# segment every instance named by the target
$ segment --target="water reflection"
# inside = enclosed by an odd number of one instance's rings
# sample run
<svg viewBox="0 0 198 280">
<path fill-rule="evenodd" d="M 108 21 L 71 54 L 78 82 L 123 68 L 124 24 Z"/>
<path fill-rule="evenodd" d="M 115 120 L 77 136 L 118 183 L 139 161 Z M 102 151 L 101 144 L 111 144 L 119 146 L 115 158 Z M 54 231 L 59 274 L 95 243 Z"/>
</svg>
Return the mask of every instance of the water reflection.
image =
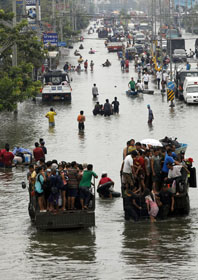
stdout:
<svg viewBox="0 0 198 280">
<path fill-rule="evenodd" d="M 49 259 L 56 257 L 57 261 L 71 260 L 75 261 L 90 262 L 94 262 L 96 257 L 95 255 L 96 251 L 96 246 L 95 239 L 96 239 L 95 230 L 85 229 L 83 230 L 60 231 L 54 232 L 47 232 L 35 231 L 30 234 L 29 239 L 29 244 L 26 251 L 27 257 L 32 258 L 35 254 L 44 262 Z"/>
<path fill-rule="evenodd" d="M 123 234 L 123 247 L 122 254 L 127 265 L 132 265 L 139 277 L 140 277 L 140 269 L 141 267 L 141 272 L 145 279 L 149 278 L 152 273 L 155 273 L 156 278 L 165 269 L 168 263 L 169 270 L 167 272 L 170 276 L 166 279 L 170 279 L 171 275 L 184 277 L 182 267 L 186 267 L 190 263 L 195 261 L 192 256 L 192 252 L 190 247 L 195 247 L 192 243 L 188 246 L 188 241 L 194 239 L 195 233 L 192 229 L 192 222 L 190 218 L 177 218 L 169 220 L 158 222 L 154 224 L 150 224 L 148 221 L 138 222 L 139 223 L 129 222 L 125 223 Z M 179 265 L 181 270 L 176 271 L 174 267 Z M 183 280 L 188 278 L 179 278 Z M 185 277 L 187 277 L 187 271 Z"/>
</svg>

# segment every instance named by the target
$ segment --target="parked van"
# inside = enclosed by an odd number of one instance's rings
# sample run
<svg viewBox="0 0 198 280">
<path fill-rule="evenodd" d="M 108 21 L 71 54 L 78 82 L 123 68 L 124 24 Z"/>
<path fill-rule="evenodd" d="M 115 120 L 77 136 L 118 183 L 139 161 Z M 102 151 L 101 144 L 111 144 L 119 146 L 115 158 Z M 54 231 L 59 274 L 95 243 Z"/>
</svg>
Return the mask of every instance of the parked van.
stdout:
<svg viewBox="0 0 198 280">
<path fill-rule="evenodd" d="M 198 77 L 186 77 L 184 81 L 183 92 L 183 96 L 186 103 L 198 103 Z"/>
</svg>

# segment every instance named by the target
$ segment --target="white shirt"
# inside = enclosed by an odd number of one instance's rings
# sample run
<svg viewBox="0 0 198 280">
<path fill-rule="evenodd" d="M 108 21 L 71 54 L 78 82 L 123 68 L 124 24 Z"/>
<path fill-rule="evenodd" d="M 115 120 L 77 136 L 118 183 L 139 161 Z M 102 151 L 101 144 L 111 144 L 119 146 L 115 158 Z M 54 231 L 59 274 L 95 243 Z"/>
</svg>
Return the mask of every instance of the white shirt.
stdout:
<svg viewBox="0 0 198 280">
<path fill-rule="evenodd" d="M 163 76 L 163 81 L 167 81 L 168 74 L 166 72 L 164 74 L 163 72 L 162 78 Z"/>
<path fill-rule="evenodd" d="M 173 178 L 181 176 L 181 170 L 182 166 L 180 165 L 175 165 L 177 166 L 173 166 L 173 170 L 169 169 L 168 176 L 168 178 Z"/>
<path fill-rule="evenodd" d="M 132 169 L 131 168 L 133 164 L 133 160 L 131 155 L 127 155 L 124 161 L 123 172 L 126 173 L 131 174 L 132 173 Z"/>
<path fill-rule="evenodd" d="M 149 82 L 149 75 L 148 74 L 144 74 L 143 78 L 144 82 Z"/>
<path fill-rule="evenodd" d="M 98 95 L 98 89 L 95 85 L 92 89 L 92 94 L 94 95 Z"/>
<path fill-rule="evenodd" d="M 162 72 L 158 71 L 156 77 L 157 75 L 157 79 L 161 79 L 161 73 Z"/>
</svg>

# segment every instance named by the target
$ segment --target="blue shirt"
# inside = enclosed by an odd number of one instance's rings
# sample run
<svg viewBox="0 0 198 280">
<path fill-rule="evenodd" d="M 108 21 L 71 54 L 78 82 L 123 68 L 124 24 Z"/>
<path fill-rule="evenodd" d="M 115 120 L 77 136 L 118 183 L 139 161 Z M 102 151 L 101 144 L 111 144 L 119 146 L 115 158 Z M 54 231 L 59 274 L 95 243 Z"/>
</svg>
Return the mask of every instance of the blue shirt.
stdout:
<svg viewBox="0 0 198 280">
<path fill-rule="evenodd" d="M 163 166 L 162 171 L 166 173 L 168 173 L 169 170 L 167 166 L 168 163 L 174 163 L 174 160 L 172 156 L 169 156 L 166 152 L 166 154 Z"/>
</svg>

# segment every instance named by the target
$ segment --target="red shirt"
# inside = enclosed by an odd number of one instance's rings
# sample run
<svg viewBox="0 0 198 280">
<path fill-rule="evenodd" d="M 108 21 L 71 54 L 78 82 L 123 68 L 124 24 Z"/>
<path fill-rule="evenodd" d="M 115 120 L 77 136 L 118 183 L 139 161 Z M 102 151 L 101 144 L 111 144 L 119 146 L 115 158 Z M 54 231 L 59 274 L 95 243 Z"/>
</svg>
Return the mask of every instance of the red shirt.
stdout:
<svg viewBox="0 0 198 280">
<path fill-rule="evenodd" d="M 103 177 L 105 178 L 101 178 L 99 182 L 99 185 L 105 184 L 105 183 L 113 181 L 109 178 L 107 177 Z"/>
<path fill-rule="evenodd" d="M 3 162 L 5 167 L 9 167 L 12 166 L 12 162 L 14 158 L 14 154 L 11 152 L 5 151 L 3 154 Z"/>
<path fill-rule="evenodd" d="M 134 159 L 134 163 L 137 167 L 138 166 L 140 165 L 142 169 L 146 170 L 145 169 L 145 162 L 143 157 L 139 156 L 138 158 Z"/>
<path fill-rule="evenodd" d="M 130 66 L 129 65 L 129 60 L 126 60 L 125 63 L 126 67 Z"/>
<path fill-rule="evenodd" d="M 2 164 L 3 160 L 3 154 L 7 151 L 5 149 L 1 149 L 0 152 L 0 161 Z"/>
<path fill-rule="evenodd" d="M 35 161 L 39 161 L 41 158 L 45 158 L 45 156 L 42 148 L 40 147 L 38 147 L 33 150 L 33 154 L 35 159 Z"/>
</svg>

